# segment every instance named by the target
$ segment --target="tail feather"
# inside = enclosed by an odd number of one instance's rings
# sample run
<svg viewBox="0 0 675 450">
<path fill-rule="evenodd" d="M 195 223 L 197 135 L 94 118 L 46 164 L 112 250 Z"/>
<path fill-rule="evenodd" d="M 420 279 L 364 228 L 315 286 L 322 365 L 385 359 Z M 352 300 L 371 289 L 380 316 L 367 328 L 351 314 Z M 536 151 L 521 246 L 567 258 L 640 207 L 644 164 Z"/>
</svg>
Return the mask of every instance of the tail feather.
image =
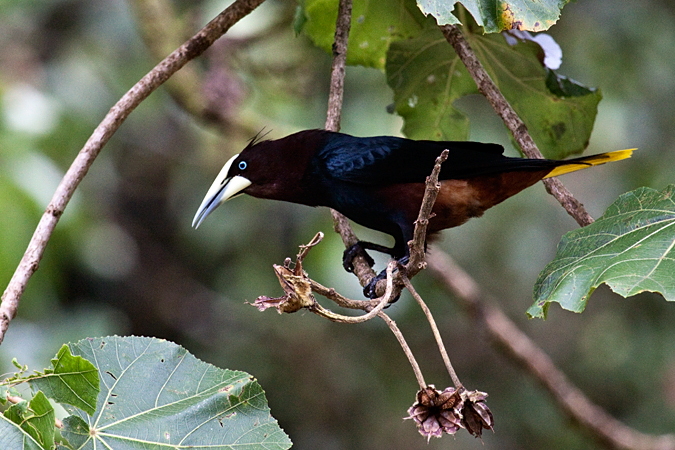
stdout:
<svg viewBox="0 0 675 450">
<path fill-rule="evenodd" d="M 594 166 L 603 164 L 608 162 L 617 161 L 630 158 L 635 149 L 625 149 L 627 150 L 622 150 L 605 153 L 572 159 L 573 160 L 562 161 L 560 166 L 556 167 L 543 178 L 548 178 L 557 176 Z"/>
</svg>

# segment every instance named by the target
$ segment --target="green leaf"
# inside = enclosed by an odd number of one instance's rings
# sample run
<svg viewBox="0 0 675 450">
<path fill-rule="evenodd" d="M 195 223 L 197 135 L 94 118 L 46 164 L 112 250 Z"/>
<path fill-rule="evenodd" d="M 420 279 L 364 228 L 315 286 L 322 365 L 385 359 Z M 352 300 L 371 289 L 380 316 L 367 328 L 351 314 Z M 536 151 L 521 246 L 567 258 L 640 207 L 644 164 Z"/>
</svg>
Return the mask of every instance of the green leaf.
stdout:
<svg viewBox="0 0 675 450">
<path fill-rule="evenodd" d="M 39 390 L 36 395 L 28 402 L 20 402 L 9 407 L 4 413 L 4 417 L 9 420 L 20 426 L 20 428 L 45 450 L 51 450 L 54 445 L 55 423 L 55 413 L 53 408 L 44 394 Z M 20 439 L 25 443 L 28 438 L 24 436 Z M 1 446 L 0 448 L 15 448 Z"/>
<path fill-rule="evenodd" d="M 348 43 L 347 64 L 352 65 L 360 65 L 382 69 L 384 68 L 387 51 L 391 42 L 413 36 L 420 32 L 425 19 L 412 0 L 380 0 L 376 1 L 356 0 L 353 2 L 351 26 Z M 295 24 L 296 31 L 301 27 L 305 34 L 319 47 L 330 53 L 333 46 L 338 6 L 338 0 L 305 0 L 303 20 L 296 19 Z"/>
<path fill-rule="evenodd" d="M 388 52 L 386 68 L 387 82 L 394 91 L 394 101 L 397 113 L 405 119 L 403 131 L 407 137 L 414 139 L 463 140 L 468 139 L 469 129 L 468 118 L 461 112 L 453 107 L 453 102 L 462 96 L 478 92 L 475 83 L 454 51 L 437 28 L 431 28 L 424 31 L 419 37 L 394 43 Z"/>
<path fill-rule="evenodd" d="M 572 154 L 580 153 L 587 147 L 597 112 L 597 106 L 602 97 L 598 90 L 587 88 L 546 68 L 541 61 L 542 49 L 537 43 L 530 41 L 521 41 L 514 46 L 508 45 L 502 35 L 483 36 L 471 33 L 467 37 L 474 51 L 483 64 L 493 80 L 526 125 L 532 137 L 546 158 L 562 159 Z"/>
<path fill-rule="evenodd" d="M 16 423 L 11 420 L 4 415 L 0 415 L 0 449 L 23 450 L 43 450 L 39 443 Z"/>
<path fill-rule="evenodd" d="M 72 355 L 67 345 L 63 345 L 55 357 L 51 360 L 53 369 L 47 369 L 42 373 L 28 377 L 28 381 L 38 389 L 42 390 L 46 395 L 59 403 L 66 403 L 77 407 L 92 415 L 95 410 L 96 401 L 99 391 L 99 374 L 96 368 L 92 363 L 81 357 Z"/>
<path fill-rule="evenodd" d="M 457 2 L 462 4 L 471 14 L 476 22 L 485 29 L 485 33 L 491 33 L 514 29 L 530 31 L 544 31 L 557 22 L 562 9 L 570 0 L 514 0 L 497 2 L 485 0 L 462 0 L 461 2 L 444 0 L 418 0 L 417 4 L 423 13 L 432 15 L 437 21 L 439 25 L 452 24 L 458 24 L 459 20 L 452 13 Z"/>
<path fill-rule="evenodd" d="M 583 311 L 589 296 L 600 284 L 605 283 L 615 292 L 624 297 L 647 291 L 660 293 L 669 301 L 675 301 L 675 185 L 670 185 L 661 192 L 648 188 L 640 188 L 622 195 L 609 207 L 602 217 L 589 226 L 567 233 L 560 242 L 556 256 L 540 274 L 534 288 L 535 303 L 526 311 L 530 317 L 544 317 L 551 302 L 557 302 L 565 309 L 576 312 Z"/>
<path fill-rule="evenodd" d="M 61 432 L 62 437 L 66 439 L 73 448 L 81 448 L 87 441 L 90 437 L 89 432 L 90 430 L 88 425 L 81 417 L 72 415 L 65 418 L 63 421 L 64 426 Z"/>
<path fill-rule="evenodd" d="M 544 155 L 557 160 L 584 150 L 589 140 L 601 95 L 599 91 L 586 88 L 547 69 L 542 62 L 542 49 L 536 42 L 520 41 L 515 45 L 509 45 L 502 35 L 482 35 L 468 32 L 466 36 L 475 52 L 498 87 L 528 127 L 530 133 Z M 468 118 L 453 106 L 453 102 L 462 96 L 478 93 L 475 83 L 438 28 L 429 28 L 416 38 L 392 43 L 388 53 L 386 69 L 388 83 L 393 90 L 396 112 L 405 119 L 403 131 L 409 137 L 419 139 L 458 140 L 468 139 Z"/>
<path fill-rule="evenodd" d="M 278 450 L 290 448 L 291 442 L 270 414 L 263 391 L 254 378 L 243 372 L 223 370 L 198 360 L 181 347 L 163 340 L 137 337 L 107 337 L 95 339 L 87 339 L 70 345 L 72 352 L 94 362 L 101 375 L 101 388 L 95 413 L 90 418 L 78 409 L 67 406 L 67 411 L 83 420 L 72 419 L 65 420 L 63 434 L 76 449 L 110 448 L 115 449 L 186 448 L 218 450 L 235 448 L 249 450 L 259 449 Z"/>
</svg>

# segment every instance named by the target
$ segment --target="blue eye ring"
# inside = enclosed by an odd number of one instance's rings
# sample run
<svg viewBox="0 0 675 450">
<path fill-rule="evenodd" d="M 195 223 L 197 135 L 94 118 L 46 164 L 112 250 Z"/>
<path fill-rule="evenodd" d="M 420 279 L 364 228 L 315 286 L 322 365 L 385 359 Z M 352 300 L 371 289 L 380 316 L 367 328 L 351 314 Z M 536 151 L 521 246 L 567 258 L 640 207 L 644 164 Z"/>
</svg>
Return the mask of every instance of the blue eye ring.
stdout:
<svg viewBox="0 0 675 450">
<path fill-rule="evenodd" d="M 245 170 L 247 166 L 247 163 L 244 161 L 240 161 L 238 165 L 238 168 L 241 170 Z"/>
</svg>

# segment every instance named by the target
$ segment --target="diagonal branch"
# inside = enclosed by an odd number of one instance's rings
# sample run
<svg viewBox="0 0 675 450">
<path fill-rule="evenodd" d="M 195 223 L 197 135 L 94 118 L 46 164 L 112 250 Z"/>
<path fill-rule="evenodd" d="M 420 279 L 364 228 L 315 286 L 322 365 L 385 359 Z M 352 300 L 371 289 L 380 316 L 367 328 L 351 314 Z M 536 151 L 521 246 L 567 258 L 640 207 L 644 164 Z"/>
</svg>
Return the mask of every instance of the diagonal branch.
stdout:
<svg viewBox="0 0 675 450">
<path fill-rule="evenodd" d="M 456 297 L 477 323 L 487 331 L 493 342 L 506 350 L 506 354 L 532 375 L 552 396 L 556 403 L 576 422 L 611 448 L 641 450 L 675 450 L 675 435 L 671 434 L 656 436 L 647 435 L 633 429 L 617 420 L 597 405 L 591 402 L 580 389 L 573 385 L 570 381 L 555 365 L 551 358 L 514 324 L 498 306 L 498 302 L 487 303 L 482 300 L 485 296 L 476 282 L 446 254 L 437 249 L 426 258 L 431 270 Z"/>
<path fill-rule="evenodd" d="M 48 242 L 59 220 L 75 191 L 103 147 L 135 108 L 156 89 L 188 62 L 200 55 L 233 25 L 260 5 L 265 0 L 237 0 L 179 48 L 174 51 L 156 66 L 127 92 L 112 108 L 94 131 L 69 168 L 54 194 L 33 235 L 27 249 L 14 274 L 2 296 L 2 302 L 0 306 L 0 345 L 10 322 L 15 316 L 18 309 L 20 299 L 30 278 L 38 268 Z"/>
<path fill-rule="evenodd" d="M 479 91 L 486 97 L 497 113 L 502 119 L 525 155 L 530 158 L 537 158 L 542 159 L 543 157 L 527 130 L 526 126 L 504 97 L 490 77 L 464 37 L 459 28 L 453 25 L 446 25 L 439 27 L 444 35 L 466 67 L 476 83 Z M 564 186 L 556 177 L 543 180 L 547 191 L 556 198 L 565 209 L 577 222 L 581 226 L 585 226 L 593 222 L 593 219 L 583 206 Z"/>
</svg>

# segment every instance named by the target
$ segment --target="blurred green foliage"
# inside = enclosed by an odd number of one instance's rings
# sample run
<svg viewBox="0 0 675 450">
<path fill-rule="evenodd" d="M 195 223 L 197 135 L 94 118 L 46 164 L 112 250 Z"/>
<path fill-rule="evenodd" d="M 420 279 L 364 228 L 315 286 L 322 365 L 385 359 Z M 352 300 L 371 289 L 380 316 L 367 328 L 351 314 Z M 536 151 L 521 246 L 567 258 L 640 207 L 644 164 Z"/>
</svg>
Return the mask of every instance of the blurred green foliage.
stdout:
<svg viewBox="0 0 675 450">
<path fill-rule="evenodd" d="M 416 383 L 402 352 L 384 324 L 375 321 L 359 326 L 335 325 L 308 314 L 280 316 L 270 311 L 262 313 L 244 303 L 262 295 L 279 296 L 280 290 L 272 269 L 321 229 L 328 237 L 306 258 L 305 267 L 313 278 L 354 298 L 361 296 L 356 280 L 340 268 L 341 242 L 333 233 L 328 211 L 241 197 L 221 208 L 196 232 L 189 227 L 196 208 L 221 165 L 263 127 L 273 139 L 301 129 L 324 126 L 330 57 L 292 29 L 295 2 L 269 0 L 187 69 L 194 70 L 204 110 L 189 109 L 184 91 L 168 85 L 149 97 L 104 148 L 63 217 L 0 350 L 0 372 L 10 372 L 12 356 L 32 367 L 43 367 L 60 344 L 90 336 L 133 334 L 173 339 L 210 364 L 253 373 L 265 389 L 272 412 L 299 449 L 528 448 L 587 449 L 597 444 L 568 421 L 538 386 L 490 346 L 442 287 L 424 272 L 414 282 L 434 312 L 461 380 L 470 388 L 489 392 L 497 433 L 483 435 L 484 445 L 465 434 L 426 443 L 410 422 L 400 421 L 414 400 Z M 115 101 L 162 57 L 145 44 L 142 24 L 151 19 L 140 14 L 137 1 L 81 0 L 0 2 L 0 282 L 7 284 L 58 181 L 92 131 Z M 670 432 L 675 426 L 675 311 L 657 295 L 643 294 L 624 301 L 602 286 L 593 295 L 583 316 L 551 308 L 548 320 L 528 322 L 525 313 L 538 272 L 553 258 L 558 239 L 577 224 L 537 185 L 460 228 L 447 231 L 438 246 L 451 253 L 551 356 L 583 391 L 620 420 L 646 433 Z M 623 192 L 645 185 L 660 190 L 674 181 L 675 151 L 675 4 L 664 0 L 602 2 L 587 0 L 567 5 L 558 24 L 549 30 L 563 49 L 562 74 L 603 90 L 588 153 L 639 147 L 631 161 L 568 175 L 562 180 L 596 218 Z M 355 135 L 398 134 L 403 122 L 385 109 L 394 100 L 383 73 L 375 69 L 348 67 L 342 130 Z M 421 313 L 406 295 L 390 309 L 420 361 L 427 381 L 439 387 L 450 383 Z M 459 99 L 454 105 L 471 119 L 470 139 L 502 143 L 515 155 L 504 127 L 484 99 L 476 96 Z M 176 1 L 169 3 L 180 29 L 169 29 L 180 42 L 224 7 L 223 1 Z M 361 238 L 387 240 L 357 226 Z"/>
</svg>

